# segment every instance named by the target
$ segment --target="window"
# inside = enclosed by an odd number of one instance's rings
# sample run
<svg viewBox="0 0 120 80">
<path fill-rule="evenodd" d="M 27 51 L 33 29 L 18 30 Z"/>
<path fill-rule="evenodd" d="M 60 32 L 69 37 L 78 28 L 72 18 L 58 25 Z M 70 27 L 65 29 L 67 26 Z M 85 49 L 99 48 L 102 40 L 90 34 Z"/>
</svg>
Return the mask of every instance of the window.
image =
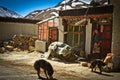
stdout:
<svg viewBox="0 0 120 80">
<path fill-rule="evenodd" d="M 68 30 L 67 39 L 66 43 L 71 46 L 78 46 L 82 48 L 82 46 L 84 50 L 85 42 L 85 26 L 68 26 Z"/>
<path fill-rule="evenodd" d="M 41 40 L 47 40 L 48 35 L 47 22 L 43 22 L 45 23 L 39 24 L 38 31 L 38 39 Z"/>
</svg>

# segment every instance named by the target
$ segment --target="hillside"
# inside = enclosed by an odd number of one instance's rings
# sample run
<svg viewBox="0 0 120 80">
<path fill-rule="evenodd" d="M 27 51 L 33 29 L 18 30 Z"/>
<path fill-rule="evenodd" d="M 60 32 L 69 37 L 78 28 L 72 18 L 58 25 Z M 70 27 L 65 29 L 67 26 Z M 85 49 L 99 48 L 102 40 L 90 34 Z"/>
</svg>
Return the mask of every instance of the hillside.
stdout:
<svg viewBox="0 0 120 80">
<path fill-rule="evenodd" d="M 85 8 L 89 7 L 92 0 L 63 0 L 63 1 L 59 3 L 55 6 L 54 7 L 43 10 L 37 10 L 30 13 L 23 18 L 32 19 L 36 19 L 43 20 L 54 16 L 58 16 L 60 14 L 58 14 L 60 10 L 65 10 L 74 9 Z M 108 4 L 107 1 L 108 0 L 94 0 L 98 3 L 103 4 Z"/>
<path fill-rule="evenodd" d="M 19 14 L 13 11 L 2 6 L 0 6 L 0 17 L 11 17 L 16 18 L 20 18 L 23 17 Z"/>
</svg>

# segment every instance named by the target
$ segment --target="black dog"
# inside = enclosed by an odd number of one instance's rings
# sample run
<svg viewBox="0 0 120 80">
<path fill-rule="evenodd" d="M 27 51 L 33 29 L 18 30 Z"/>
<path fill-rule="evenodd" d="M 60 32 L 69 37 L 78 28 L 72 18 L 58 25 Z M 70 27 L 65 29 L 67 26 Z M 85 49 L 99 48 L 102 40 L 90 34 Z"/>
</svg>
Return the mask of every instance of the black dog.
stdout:
<svg viewBox="0 0 120 80">
<path fill-rule="evenodd" d="M 34 67 L 37 72 L 37 74 L 39 79 L 43 77 L 40 76 L 40 68 L 44 70 L 45 76 L 46 74 L 47 79 L 53 79 L 52 74 L 53 76 L 54 71 L 52 66 L 48 61 L 41 59 L 36 61 L 35 60 Z"/>
<path fill-rule="evenodd" d="M 106 65 L 103 61 L 99 59 L 94 59 L 96 60 L 92 61 L 90 67 L 93 72 L 93 69 L 97 70 L 96 69 L 96 67 L 97 65 L 100 71 L 100 74 L 102 74 L 102 67 Z"/>
</svg>

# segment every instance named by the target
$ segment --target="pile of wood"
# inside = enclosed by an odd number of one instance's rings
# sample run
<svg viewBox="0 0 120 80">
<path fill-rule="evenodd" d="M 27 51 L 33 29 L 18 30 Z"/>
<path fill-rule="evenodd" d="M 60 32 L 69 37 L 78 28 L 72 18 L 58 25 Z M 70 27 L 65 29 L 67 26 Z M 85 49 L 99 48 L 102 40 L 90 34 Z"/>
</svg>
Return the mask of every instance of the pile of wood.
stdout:
<svg viewBox="0 0 120 80">
<path fill-rule="evenodd" d="M 35 37 L 27 36 L 21 35 L 19 36 L 15 35 L 10 41 L 4 42 L 3 43 L 3 47 L 8 50 L 10 51 L 15 50 L 23 50 L 34 51 L 35 47 L 35 40 L 37 40 L 37 38 Z"/>
</svg>

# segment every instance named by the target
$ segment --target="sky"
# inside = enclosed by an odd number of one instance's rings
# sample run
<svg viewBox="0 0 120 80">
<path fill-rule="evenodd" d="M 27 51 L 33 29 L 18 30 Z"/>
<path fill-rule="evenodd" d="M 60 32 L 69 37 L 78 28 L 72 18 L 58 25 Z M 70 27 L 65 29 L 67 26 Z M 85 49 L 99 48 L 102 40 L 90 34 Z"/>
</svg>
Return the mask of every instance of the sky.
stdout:
<svg viewBox="0 0 120 80">
<path fill-rule="evenodd" d="M 25 16 L 31 12 L 35 10 L 40 10 L 50 8 L 55 6 L 60 2 L 64 0 L 0 0 L 0 6 L 6 7 L 7 8 L 18 13 L 19 14 L 23 16 Z"/>
</svg>

